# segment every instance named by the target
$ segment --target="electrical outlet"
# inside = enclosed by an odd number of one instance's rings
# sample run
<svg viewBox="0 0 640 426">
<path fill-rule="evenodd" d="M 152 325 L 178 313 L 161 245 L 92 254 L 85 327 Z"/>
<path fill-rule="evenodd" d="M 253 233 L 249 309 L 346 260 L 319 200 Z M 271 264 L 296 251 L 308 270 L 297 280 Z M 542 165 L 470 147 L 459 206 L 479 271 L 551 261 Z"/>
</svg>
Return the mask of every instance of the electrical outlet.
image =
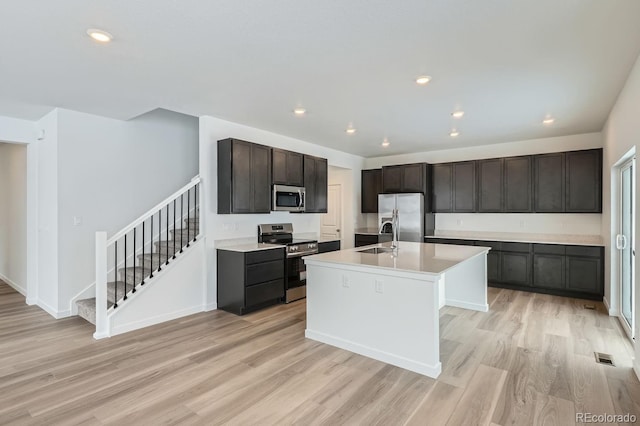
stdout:
<svg viewBox="0 0 640 426">
<path fill-rule="evenodd" d="M 74 226 L 78 226 L 82 225 L 82 222 L 83 220 L 81 216 L 74 216 L 73 219 L 73 224 Z"/>
<path fill-rule="evenodd" d="M 383 293 L 383 288 L 384 286 L 383 281 L 379 280 L 375 280 L 375 291 L 378 293 Z"/>
<path fill-rule="evenodd" d="M 520 228 L 525 228 L 525 221 L 523 220 L 521 220 L 519 224 Z"/>
<path fill-rule="evenodd" d="M 350 285 L 350 281 L 348 276 L 344 275 L 342 277 L 342 286 L 346 288 L 348 288 Z"/>
<path fill-rule="evenodd" d="M 457 221 L 457 225 L 460 226 L 462 226 L 463 222 L 462 219 L 458 219 Z"/>
</svg>

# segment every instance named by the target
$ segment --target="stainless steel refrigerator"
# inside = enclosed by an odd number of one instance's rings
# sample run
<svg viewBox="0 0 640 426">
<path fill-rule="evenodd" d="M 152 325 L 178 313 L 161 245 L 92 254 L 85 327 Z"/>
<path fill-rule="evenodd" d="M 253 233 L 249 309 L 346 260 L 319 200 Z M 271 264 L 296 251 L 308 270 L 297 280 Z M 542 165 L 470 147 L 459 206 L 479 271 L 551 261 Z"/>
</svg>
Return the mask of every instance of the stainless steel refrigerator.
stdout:
<svg viewBox="0 0 640 426">
<path fill-rule="evenodd" d="M 378 227 L 386 221 L 391 220 L 393 209 L 398 209 L 398 220 L 399 228 L 398 239 L 401 241 L 407 241 L 424 242 L 424 196 L 420 193 L 407 193 L 405 194 L 378 194 Z M 380 233 L 391 235 L 392 231 L 388 225 Z"/>
</svg>

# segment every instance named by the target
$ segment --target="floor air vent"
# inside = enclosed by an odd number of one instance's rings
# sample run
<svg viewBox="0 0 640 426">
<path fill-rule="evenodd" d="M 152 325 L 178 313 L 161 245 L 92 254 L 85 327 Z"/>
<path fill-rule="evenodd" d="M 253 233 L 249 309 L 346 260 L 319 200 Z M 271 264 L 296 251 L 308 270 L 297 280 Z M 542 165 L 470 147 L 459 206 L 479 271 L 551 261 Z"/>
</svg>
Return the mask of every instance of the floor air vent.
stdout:
<svg viewBox="0 0 640 426">
<path fill-rule="evenodd" d="M 591 304 L 584 304 L 584 309 L 590 310 L 594 310 L 596 309 L 595 305 Z"/>
<path fill-rule="evenodd" d="M 612 366 L 616 366 L 615 365 L 613 361 L 612 355 L 603 353 L 595 352 L 594 351 L 596 362 L 599 363 Z"/>
</svg>

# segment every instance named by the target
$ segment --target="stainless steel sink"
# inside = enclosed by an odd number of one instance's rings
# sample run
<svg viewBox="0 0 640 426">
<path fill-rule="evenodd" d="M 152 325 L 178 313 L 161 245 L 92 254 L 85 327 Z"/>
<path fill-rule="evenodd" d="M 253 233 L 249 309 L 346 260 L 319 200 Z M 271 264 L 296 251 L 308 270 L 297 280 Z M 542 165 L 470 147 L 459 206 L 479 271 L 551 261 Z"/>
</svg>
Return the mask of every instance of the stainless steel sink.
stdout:
<svg viewBox="0 0 640 426">
<path fill-rule="evenodd" d="M 393 253 L 394 249 L 393 249 L 389 247 L 372 247 L 374 248 L 370 248 L 362 250 L 358 250 L 358 252 L 366 254 L 376 254 Z"/>
</svg>

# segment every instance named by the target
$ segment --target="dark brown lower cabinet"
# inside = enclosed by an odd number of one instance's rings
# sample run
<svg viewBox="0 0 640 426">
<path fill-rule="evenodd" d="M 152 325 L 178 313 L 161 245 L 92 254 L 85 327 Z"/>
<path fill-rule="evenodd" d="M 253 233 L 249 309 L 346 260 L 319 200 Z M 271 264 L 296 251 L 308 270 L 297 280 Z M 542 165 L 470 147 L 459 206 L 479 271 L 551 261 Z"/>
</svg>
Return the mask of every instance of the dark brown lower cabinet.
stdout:
<svg viewBox="0 0 640 426">
<path fill-rule="evenodd" d="M 501 279 L 501 259 L 500 252 L 492 250 L 487 254 L 487 280 L 490 282 L 499 282 Z"/>
<path fill-rule="evenodd" d="M 359 247 L 369 245 L 385 242 L 391 241 L 391 236 L 375 234 L 361 234 L 355 233 L 355 247 Z"/>
<path fill-rule="evenodd" d="M 281 303 L 284 293 L 285 265 L 285 248 L 275 248 L 273 249 L 245 252 L 221 249 L 217 249 L 217 300 L 218 308 L 235 314 L 240 315 L 265 307 Z"/>
<path fill-rule="evenodd" d="M 604 294 L 604 248 L 599 246 L 574 246 L 558 244 L 538 244 L 463 240 L 432 237 L 425 237 L 425 242 L 432 243 L 485 246 L 491 248 L 487 256 L 487 281 L 490 286 L 596 300 L 601 300 Z"/>
<path fill-rule="evenodd" d="M 507 252 L 501 252 L 500 275 L 500 282 L 507 283 L 519 286 L 530 286 L 531 282 L 531 253 Z"/>
<path fill-rule="evenodd" d="M 319 242 L 318 245 L 318 253 L 324 253 L 334 251 L 339 251 L 341 246 L 340 240 L 337 240 L 333 241 L 329 241 Z"/>
</svg>

